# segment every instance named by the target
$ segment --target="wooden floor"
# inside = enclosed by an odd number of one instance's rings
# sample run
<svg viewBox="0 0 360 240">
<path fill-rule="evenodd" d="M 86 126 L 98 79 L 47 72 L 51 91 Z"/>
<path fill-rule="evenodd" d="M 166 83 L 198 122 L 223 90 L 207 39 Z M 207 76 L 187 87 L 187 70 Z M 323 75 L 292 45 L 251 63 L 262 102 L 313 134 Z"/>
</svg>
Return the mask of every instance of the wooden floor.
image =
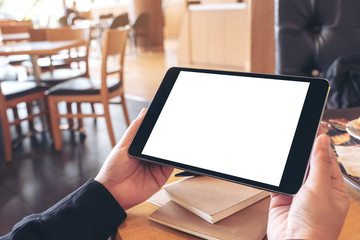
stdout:
<svg viewBox="0 0 360 240">
<path fill-rule="evenodd" d="M 154 96 L 167 70 L 171 67 L 178 66 L 177 55 L 176 57 L 177 45 L 177 40 L 168 39 L 170 40 L 165 41 L 166 51 L 162 52 L 144 52 L 137 55 L 132 53 L 128 53 L 126 57 L 125 66 L 125 93 L 130 95 L 144 98 L 150 101 Z"/>
<path fill-rule="evenodd" d="M 168 68 L 178 65 L 176 53 L 177 49 L 177 39 L 170 39 L 165 41 L 165 51 L 157 52 L 147 51 L 149 52 L 140 51 L 134 52 L 134 50 L 127 49 L 125 59 L 124 80 L 125 94 L 134 97 L 139 97 L 151 101 L 155 94 Z M 96 52 L 92 52 L 92 56 L 90 63 L 91 66 L 90 71 L 91 76 L 99 76 L 101 63 L 101 59 L 97 56 Z"/>
<path fill-rule="evenodd" d="M 215 68 L 219 70 L 238 71 L 243 71 L 243 69 L 238 69 L 229 67 L 215 66 L 194 65 L 190 63 L 179 63 L 177 57 L 177 47 L 178 43 L 177 39 L 167 39 L 164 44 L 165 48 L 165 52 L 146 52 L 135 54 L 128 50 L 125 63 L 125 93 L 134 96 L 142 97 L 147 100 L 151 101 L 155 94 L 168 68 L 176 66 L 211 69 Z"/>
<path fill-rule="evenodd" d="M 0 236 L 10 231 L 13 225 L 25 216 L 35 212 L 40 212 L 46 209 L 96 175 L 106 157 L 111 149 L 110 141 L 106 129 L 105 121 L 99 118 L 96 125 L 92 119 L 85 119 L 86 139 L 77 132 L 63 131 L 63 149 L 58 152 L 54 151 L 48 132 L 23 140 L 14 151 L 14 157 L 12 163 L 6 164 L 4 160 L 4 151 L 1 136 L 0 139 Z M 134 119 L 143 107 L 148 107 L 150 101 L 153 97 L 167 69 L 172 66 L 176 66 L 176 40 L 166 41 L 166 52 L 143 52 L 135 54 L 129 50 L 127 51 L 125 69 L 125 92 L 128 99 L 128 104 L 130 118 Z M 120 139 L 126 128 L 120 105 L 111 105 L 111 113 L 116 139 Z M 92 75 L 98 74 L 100 63 L 99 57 L 93 56 L 90 62 Z M 23 128 L 27 127 L 25 122 Z"/>
</svg>

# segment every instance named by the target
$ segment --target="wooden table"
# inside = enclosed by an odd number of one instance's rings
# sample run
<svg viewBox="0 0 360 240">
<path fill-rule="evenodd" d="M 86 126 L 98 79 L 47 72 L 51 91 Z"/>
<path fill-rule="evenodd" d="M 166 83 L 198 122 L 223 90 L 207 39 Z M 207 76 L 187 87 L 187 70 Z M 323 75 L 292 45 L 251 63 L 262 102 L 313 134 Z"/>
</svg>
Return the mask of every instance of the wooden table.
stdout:
<svg viewBox="0 0 360 240">
<path fill-rule="evenodd" d="M 33 67 L 35 81 L 40 82 L 41 69 L 39 67 L 37 62 L 39 55 L 53 55 L 57 53 L 62 50 L 67 49 L 73 48 L 81 46 L 85 44 L 85 42 L 80 40 L 73 41 L 47 41 L 27 42 L 23 42 L 9 45 L 5 45 L 0 48 L 0 56 L 19 55 L 26 55 L 24 54 L 30 55 Z"/>
<path fill-rule="evenodd" d="M 148 202 L 145 202 L 127 211 L 128 216 L 126 220 L 118 229 L 116 236 L 116 240 L 137 239 L 149 239 L 166 240 L 170 239 L 174 240 L 187 239 L 200 239 L 196 237 L 161 225 L 148 220 L 148 216 L 154 211 L 158 209 L 158 207 Z M 360 193 L 348 185 L 346 187 L 349 193 L 350 199 L 350 208 L 341 233 L 339 239 L 350 240 L 360 239 Z M 324 115 L 323 119 L 326 120 L 330 118 L 341 118 L 354 119 L 360 116 L 360 108 L 353 108 L 355 109 L 331 110 L 327 110 Z M 172 182 L 179 179 L 172 176 L 168 182 Z M 360 155 L 359 160 L 360 162 Z"/>
</svg>

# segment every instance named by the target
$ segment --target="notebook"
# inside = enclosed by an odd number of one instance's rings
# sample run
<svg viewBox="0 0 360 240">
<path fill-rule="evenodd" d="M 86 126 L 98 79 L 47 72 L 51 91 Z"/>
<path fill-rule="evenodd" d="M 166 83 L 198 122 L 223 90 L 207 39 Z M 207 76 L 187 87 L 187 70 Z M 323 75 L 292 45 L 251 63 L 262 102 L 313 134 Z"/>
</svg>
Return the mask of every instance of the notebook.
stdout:
<svg viewBox="0 0 360 240">
<path fill-rule="evenodd" d="M 204 176 L 196 177 L 185 178 L 177 182 L 165 186 L 163 192 L 166 197 L 210 223 L 215 223 L 249 206 L 269 196 L 269 193 L 265 191 L 249 187 L 239 184 Z"/>
</svg>

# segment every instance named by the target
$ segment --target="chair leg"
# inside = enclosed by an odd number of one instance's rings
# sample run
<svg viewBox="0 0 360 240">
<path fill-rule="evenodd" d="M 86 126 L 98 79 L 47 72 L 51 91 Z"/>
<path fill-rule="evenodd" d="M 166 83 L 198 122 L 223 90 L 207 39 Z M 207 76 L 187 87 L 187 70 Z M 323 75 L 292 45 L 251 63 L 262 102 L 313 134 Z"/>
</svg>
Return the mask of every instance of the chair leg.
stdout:
<svg viewBox="0 0 360 240">
<path fill-rule="evenodd" d="M 28 103 L 26 103 L 27 110 L 27 114 L 29 115 L 32 114 L 33 110 L 32 103 L 30 102 Z M 35 122 L 31 119 L 28 120 L 29 124 L 29 128 L 30 132 L 34 132 L 35 130 L 34 123 Z"/>
<path fill-rule="evenodd" d="M 45 99 L 41 102 L 43 102 L 44 112 L 45 110 L 45 115 L 43 117 L 43 122 L 42 120 L 43 126 L 44 131 L 46 128 L 49 132 L 51 139 L 54 139 L 52 133 L 51 123 L 50 119 L 50 115 L 48 103 L 47 99 Z M 60 127 L 60 122 L 59 125 Z"/>
<path fill-rule="evenodd" d="M 124 116 L 126 124 L 127 124 L 127 128 L 130 124 L 130 119 L 128 113 L 127 107 L 126 100 L 123 93 L 122 95 L 121 93 L 120 98 L 121 96 L 121 102 Z"/>
<path fill-rule="evenodd" d="M 12 144 L 10 132 L 10 127 L 7 116 L 6 112 L 6 108 L 5 110 L 0 111 L 1 118 L 1 122 L 3 135 L 3 139 L 5 151 L 5 158 L 6 162 L 10 162 L 12 159 Z"/>
<path fill-rule="evenodd" d="M 90 103 L 92 111 L 92 113 L 96 113 L 95 108 L 95 103 Z M 94 118 L 94 123 L 98 122 L 97 121 L 96 115 Z"/>
<path fill-rule="evenodd" d="M 116 143 L 116 142 L 113 130 L 111 119 L 109 108 L 109 104 L 107 102 L 103 102 L 104 113 L 106 121 L 108 132 L 112 146 L 113 147 L 115 147 Z"/>
<path fill-rule="evenodd" d="M 69 130 L 73 130 L 74 126 L 74 122 L 72 118 L 68 118 L 67 120 L 68 121 L 69 129 Z M 70 113 L 68 114 L 72 113 L 72 110 L 71 103 L 66 103 L 67 105 L 67 113 Z"/>
<path fill-rule="evenodd" d="M 39 100 L 39 103 L 40 111 L 44 111 L 45 114 L 40 117 L 41 127 L 42 125 L 42 130 L 44 131 L 48 129 L 49 129 L 49 121 L 48 108 L 46 98 L 44 97 L 43 99 Z"/>
<path fill-rule="evenodd" d="M 18 110 L 16 106 L 12 108 L 13 114 L 15 120 L 19 119 Z M 15 126 L 17 134 L 20 136 L 22 135 L 22 129 L 21 124 L 19 124 Z"/>
<path fill-rule="evenodd" d="M 81 118 L 79 118 L 77 119 L 78 123 L 78 129 L 81 130 L 83 129 L 83 119 Z M 81 104 L 82 103 L 77 103 L 77 113 L 80 114 L 82 113 Z"/>
<path fill-rule="evenodd" d="M 60 125 L 60 121 L 59 117 L 58 110 L 57 102 L 50 96 L 48 98 L 48 103 L 50 119 L 51 134 L 53 138 L 54 146 L 55 150 L 60 150 L 62 146 L 62 140 L 61 131 L 59 127 Z"/>
<path fill-rule="evenodd" d="M 54 69 L 54 67 L 52 63 L 52 59 L 51 56 L 48 56 L 48 57 L 50 61 L 49 70 L 52 76 Z"/>
</svg>

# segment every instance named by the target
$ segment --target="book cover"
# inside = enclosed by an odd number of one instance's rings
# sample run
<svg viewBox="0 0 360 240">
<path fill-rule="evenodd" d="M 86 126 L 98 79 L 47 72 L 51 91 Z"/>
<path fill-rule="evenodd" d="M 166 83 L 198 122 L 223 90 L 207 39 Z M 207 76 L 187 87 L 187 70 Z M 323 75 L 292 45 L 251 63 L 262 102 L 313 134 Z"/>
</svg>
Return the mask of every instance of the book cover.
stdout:
<svg viewBox="0 0 360 240">
<path fill-rule="evenodd" d="M 148 219 L 164 225 L 199 237 L 207 239 L 248 240 L 256 240 L 263 239 L 266 234 L 269 204 L 270 198 L 266 198 L 230 216 L 214 224 L 208 223 L 189 211 L 172 201 L 170 201 L 151 214 Z"/>
<path fill-rule="evenodd" d="M 242 185 L 204 176 L 196 177 L 186 178 L 174 183 L 168 185 L 164 187 L 164 194 L 170 199 L 186 209 L 202 218 L 210 223 L 215 223 L 249 206 L 270 195 L 269 193 L 263 190 L 256 189 Z"/>
</svg>

